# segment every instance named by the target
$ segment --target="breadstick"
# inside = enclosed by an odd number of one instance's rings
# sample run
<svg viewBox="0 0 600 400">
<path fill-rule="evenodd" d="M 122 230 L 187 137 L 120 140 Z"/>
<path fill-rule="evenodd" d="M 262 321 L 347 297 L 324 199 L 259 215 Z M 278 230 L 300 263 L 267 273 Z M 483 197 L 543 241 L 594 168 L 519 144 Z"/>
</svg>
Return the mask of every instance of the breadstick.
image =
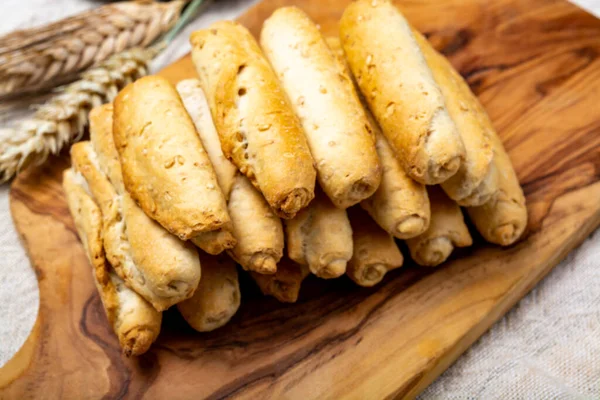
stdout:
<svg viewBox="0 0 600 400">
<path fill-rule="evenodd" d="M 359 208 L 354 208 L 348 211 L 352 228 L 353 238 L 353 255 L 348 264 L 347 275 L 356 283 L 361 286 L 368 287 L 374 286 L 380 282 L 388 271 L 401 267 L 404 261 L 401 253 L 392 236 L 384 230 L 374 221 L 370 218 L 368 214 Z"/>
<path fill-rule="evenodd" d="M 264 196 L 268 203 L 281 218 L 291 218 L 311 201 L 314 196 L 316 173 L 311 155 L 299 121 L 294 113 L 276 77 L 251 34 L 243 27 L 235 22 L 223 21 L 211 25 L 210 29 L 196 31 L 191 35 L 192 57 L 208 100 L 224 153 Z"/>
<path fill-rule="evenodd" d="M 78 142 L 71 147 L 72 167 L 83 176 L 96 202 L 102 211 L 103 223 L 103 238 L 108 260 L 121 278 L 126 284 L 154 306 L 159 311 L 166 309 L 172 305 L 191 296 L 198 284 L 200 277 L 200 267 L 196 251 L 167 232 L 162 227 L 146 216 L 126 193 L 118 195 L 109 180 L 100 169 L 96 154 L 90 142 Z"/>
<path fill-rule="evenodd" d="M 117 336 L 123 353 L 127 356 L 144 354 L 156 339 L 160 331 L 162 315 L 136 293 L 124 285 L 123 281 L 112 271 L 106 259 L 102 241 L 102 214 L 100 209 L 88 192 L 87 183 L 83 177 L 72 169 L 66 169 L 63 176 L 63 187 L 65 191 L 69 208 L 79 236 L 89 261 L 93 268 L 94 281 L 98 291 L 109 322 Z"/>
<path fill-rule="evenodd" d="M 362 201 L 361 205 L 382 228 L 392 235 L 400 239 L 405 239 L 417 236 L 425 231 L 429 225 L 430 211 L 429 202 L 425 186 L 415 181 L 407 175 L 402 166 L 395 156 L 392 149 L 387 141 L 380 128 L 365 104 L 364 110 L 376 140 L 376 148 L 382 167 L 382 176 L 381 183 L 373 195 L 369 198 Z M 337 60 L 338 66 L 353 81 L 352 76 L 344 56 L 340 41 L 335 37 L 328 37 L 327 43 Z M 360 100 L 364 102 L 364 97 L 359 95 Z"/>
<path fill-rule="evenodd" d="M 213 121 L 207 99 L 205 94 L 198 79 L 186 79 L 177 83 L 176 89 L 186 110 L 191 118 L 197 133 L 216 173 L 217 180 L 227 201 L 238 171 L 236 166 L 225 157 L 222 150 L 218 132 Z"/>
<path fill-rule="evenodd" d="M 106 231 L 113 231 L 114 235 L 105 237 L 105 245 L 109 250 L 109 260 L 115 265 L 121 265 L 130 255 L 133 271 L 138 270 L 141 275 L 137 279 L 138 283 L 133 283 L 132 274 L 124 272 L 123 280 L 140 293 L 147 293 L 147 299 L 160 309 L 166 308 L 192 295 L 200 278 L 200 265 L 197 252 L 192 246 L 181 241 L 166 231 L 163 227 L 146 215 L 143 211 L 133 200 L 125 189 L 121 166 L 113 135 L 113 108 L 110 104 L 92 109 L 90 113 L 90 138 L 93 151 L 89 152 L 96 161 L 95 166 L 99 171 L 98 175 L 104 174 L 104 182 L 108 178 L 120 202 L 113 202 L 120 205 L 120 213 L 109 219 Z M 127 256 L 127 246 L 130 248 Z M 124 239 L 128 244 L 123 245 Z M 148 290 L 141 289 L 146 286 Z"/>
<path fill-rule="evenodd" d="M 455 125 L 447 111 L 442 94 L 431 73 L 407 22 L 400 12 L 389 0 L 359 0 L 347 6 L 340 23 L 340 37 L 345 54 L 353 74 L 370 108 L 408 175 L 419 182 L 430 185 L 444 182 L 457 172 L 464 158 L 464 147 Z"/>
<path fill-rule="evenodd" d="M 232 257 L 246 269 L 265 274 L 271 274 L 276 272 L 277 264 L 283 255 L 284 241 L 283 227 L 281 221 L 267 204 L 262 195 L 256 190 L 245 176 L 237 175 L 231 191 L 228 205 L 234 224 L 234 234 L 236 238 L 240 238 L 237 245 L 229 252 Z"/>
<path fill-rule="evenodd" d="M 191 116 L 201 140 L 215 169 L 218 181 L 226 198 L 229 213 L 232 223 L 234 236 L 238 243 L 227 252 L 245 269 L 265 274 L 276 273 L 277 264 L 283 255 L 284 240 L 282 223 L 269 206 L 260 192 L 254 188 L 246 176 L 239 173 L 236 168 L 223 154 L 216 129 L 212 121 L 208 104 L 206 98 L 198 80 L 192 79 L 179 82 L 177 89 L 187 110 Z"/>
<path fill-rule="evenodd" d="M 175 89 L 166 79 L 156 76 L 149 76 L 138 80 L 124 88 L 116 98 L 114 104 L 114 139 L 121 163 L 125 187 L 144 212 L 182 240 L 191 240 L 202 249 L 212 254 L 216 254 L 236 244 L 230 231 L 231 225 L 223 193 L 218 185 L 215 173 L 195 130 L 194 126 Z"/>
<path fill-rule="evenodd" d="M 241 297 L 236 266 L 232 260 L 224 255 L 216 256 L 201 254 L 202 278 L 196 291 L 192 297 L 176 305 L 178 310 L 191 327 L 200 332 L 212 331 L 226 324 L 238 310 Z"/>
<path fill-rule="evenodd" d="M 317 26 L 303 11 L 296 7 L 284 7 L 277 10 L 264 22 L 260 39 L 261 45 L 291 102 L 293 109 L 300 119 L 313 157 L 316 163 L 318 181 L 323 190 L 337 207 L 345 209 L 372 195 L 379 185 L 381 177 L 381 170 L 370 125 L 349 78 L 340 72 L 334 55 L 327 45 Z"/>
<path fill-rule="evenodd" d="M 127 192 L 124 187 L 121 165 L 115 145 L 113 137 L 113 105 L 110 103 L 93 108 L 89 114 L 89 118 L 92 124 L 90 128 L 90 141 L 95 155 L 97 159 L 97 166 L 106 176 L 117 194 L 122 195 Z"/>
<path fill-rule="evenodd" d="M 498 184 L 498 189 L 494 197 L 480 207 L 466 208 L 471 220 L 481 235 L 489 242 L 505 246 L 511 245 L 518 240 L 526 229 L 528 217 L 525 198 L 510 159 L 504 148 L 500 139 L 492 130 L 491 141 L 494 150 L 493 171 L 497 174 Z M 481 114 L 487 124 L 492 125 L 486 114 Z"/>
<path fill-rule="evenodd" d="M 267 275 L 251 272 L 251 276 L 255 281 L 264 295 L 269 295 L 275 297 L 279 302 L 294 303 L 297 301 L 302 282 L 310 272 L 306 266 L 297 264 L 284 257 L 279 263 L 275 274 Z"/>
<path fill-rule="evenodd" d="M 408 239 L 422 234 L 429 226 L 431 213 L 426 187 L 408 176 L 394 154 L 386 139 L 381 133 L 378 126 L 373 120 L 377 141 L 376 146 L 383 168 L 383 174 L 381 184 L 373 196 L 361 202 L 361 207 L 365 209 L 376 222 L 388 233 L 399 239 Z"/>
<path fill-rule="evenodd" d="M 455 247 L 467 247 L 472 245 L 472 240 L 462 214 L 460 207 L 453 201 L 437 186 L 428 187 L 429 196 L 431 207 L 431 221 L 428 230 L 417 237 L 406 240 L 411 256 L 416 263 L 423 266 L 436 266 L 444 262 L 450 255 Z"/>
<path fill-rule="evenodd" d="M 352 256 L 353 249 L 352 242 L 352 232 L 346 211 L 335 207 L 328 197 L 318 190 L 315 198 L 307 208 L 303 210 L 293 219 L 285 221 L 288 256 L 292 260 L 299 264 L 308 266 L 311 272 L 321 278 L 328 279 L 339 277 L 345 273 L 348 262 Z"/>
<path fill-rule="evenodd" d="M 193 246 L 183 243 L 146 215 L 134 202 L 124 188 L 120 166 L 112 136 L 112 106 L 107 105 L 93 109 L 90 113 L 90 132 L 91 142 L 84 142 L 74 145 L 71 152 L 74 168 L 83 174 L 96 201 L 102 210 L 103 218 L 104 244 L 108 258 L 118 274 L 128 286 L 135 290 L 160 311 L 192 295 L 200 278 L 200 267 L 197 253 Z"/>
<path fill-rule="evenodd" d="M 493 132 L 493 127 L 483 123 L 479 115 L 480 106 L 477 98 L 471 91 L 468 85 L 445 57 L 437 52 L 425 38 L 417 31 L 413 29 L 413 33 L 438 85 L 445 99 L 446 106 L 450 115 L 454 121 L 465 147 L 465 159 L 457 173 L 441 184 L 442 187 L 448 196 L 462 206 L 478 206 L 486 202 L 493 196 L 497 189 L 497 179 L 491 168 L 493 153 L 490 136 Z"/>
</svg>

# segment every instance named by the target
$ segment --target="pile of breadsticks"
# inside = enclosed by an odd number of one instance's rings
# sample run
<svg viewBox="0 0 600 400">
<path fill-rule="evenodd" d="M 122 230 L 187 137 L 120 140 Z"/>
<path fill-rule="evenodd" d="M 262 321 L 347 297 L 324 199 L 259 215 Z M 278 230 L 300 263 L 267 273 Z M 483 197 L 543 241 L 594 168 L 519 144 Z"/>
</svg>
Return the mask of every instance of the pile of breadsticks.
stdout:
<svg viewBox="0 0 600 400">
<path fill-rule="evenodd" d="M 259 44 L 245 28 L 233 22 L 220 22 L 191 35 L 192 53 L 199 79 L 182 81 L 175 87 L 159 76 L 145 77 L 127 86 L 112 104 L 95 108 L 91 114 L 90 140 L 72 146 L 72 167 L 64 173 L 64 186 L 73 218 L 95 274 L 95 279 L 106 313 L 126 354 L 142 354 L 160 333 L 161 312 L 174 304 L 192 327 L 199 331 L 213 330 L 228 322 L 241 304 L 236 263 L 249 273 L 263 292 L 287 303 L 296 301 L 302 280 L 311 273 L 325 280 L 346 275 L 362 287 L 378 284 L 389 270 L 402 266 L 403 257 L 394 239 L 405 240 L 414 262 L 432 267 L 445 261 L 454 249 L 473 243 L 460 207 L 464 207 L 477 230 L 488 241 L 502 245 L 513 244 L 525 230 L 527 215 L 524 196 L 510 161 L 483 108 L 459 74 L 404 18 L 388 0 L 357 0 L 346 9 L 340 22 L 340 39 L 323 37 L 317 25 L 302 11 L 294 7 L 278 9 L 264 24 Z"/>
</svg>

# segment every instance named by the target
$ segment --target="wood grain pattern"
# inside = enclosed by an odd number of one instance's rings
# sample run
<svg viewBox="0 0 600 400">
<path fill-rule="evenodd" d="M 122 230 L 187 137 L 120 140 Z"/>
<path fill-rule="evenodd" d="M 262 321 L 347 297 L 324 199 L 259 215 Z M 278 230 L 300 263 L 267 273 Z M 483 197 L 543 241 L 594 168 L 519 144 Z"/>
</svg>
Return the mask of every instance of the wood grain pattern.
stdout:
<svg viewBox="0 0 600 400">
<path fill-rule="evenodd" d="M 431 271 L 408 265 L 387 275 L 381 285 L 371 289 L 359 288 L 346 278 L 330 281 L 308 279 L 297 304 L 285 305 L 261 296 L 250 280 L 242 279 L 242 307 L 230 324 L 215 332 L 202 335 L 191 330 L 175 312 L 166 313 L 161 336 L 150 352 L 136 360 L 121 357 L 118 344 L 107 323 L 91 279 L 91 270 L 79 245 L 60 185 L 60 176 L 67 163 L 64 158 L 53 159 L 49 169 L 28 171 L 12 184 L 11 207 L 15 222 L 38 275 L 40 290 L 40 310 L 36 327 L 23 350 L 0 371 L 0 398 L 184 398 L 367 398 L 414 397 L 436 377 L 592 231 L 600 224 L 600 116 L 595 111 L 600 100 L 600 21 L 563 0 L 473 0 L 407 1 L 397 2 L 412 23 L 443 51 L 467 78 L 486 106 L 506 145 L 526 192 L 530 219 L 526 240 L 505 250 L 478 242 L 473 248 L 462 251 L 441 268 Z M 257 35 L 263 20 L 277 7 L 297 3 L 320 24 L 326 34 L 336 34 L 337 22 L 348 0 L 327 1 L 266 0 L 240 18 Z M 161 73 L 173 81 L 195 75 L 188 56 Z"/>
</svg>

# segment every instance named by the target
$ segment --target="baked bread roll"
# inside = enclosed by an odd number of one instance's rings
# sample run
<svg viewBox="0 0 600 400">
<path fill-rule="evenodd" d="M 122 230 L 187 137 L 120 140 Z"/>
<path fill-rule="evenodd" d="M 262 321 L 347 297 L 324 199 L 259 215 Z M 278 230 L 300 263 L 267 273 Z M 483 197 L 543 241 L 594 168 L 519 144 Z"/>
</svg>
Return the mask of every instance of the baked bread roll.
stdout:
<svg viewBox="0 0 600 400">
<path fill-rule="evenodd" d="M 392 236 L 384 230 L 363 210 L 355 207 L 347 211 L 349 216 L 352 228 L 353 242 L 353 255 L 348 264 L 347 275 L 357 284 L 364 287 L 370 287 L 379 283 L 388 271 L 401 267 L 404 260 L 402 255 Z"/>
<path fill-rule="evenodd" d="M 229 213 L 232 223 L 233 233 L 237 243 L 232 249 L 227 251 L 244 269 L 266 274 L 276 273 L 277 265 L 283 254 L 284 240 L 282 223 L 269 206 L 260 192 L 254 188 L 246 176 L 239 173 L 237 169 L 223 154 L 220 144 L 218 134 L 214 126 L 206 98 L 197 79 L 180 81 L 177 88 L 182 100 L 192 119 L 202 142 L 214 167 L 219 184 L 226 198 Z"/>
<path fill-rule="evenodd" d="M 74 145 L 71 151 L 73 167 L 82 173 L 103 215 L 103 239 L 107 257 L 117 273 L 127 285 L 136 291 L 160 311 L 191 296 L 196 288 L 200 278 L 200 266 L 196 250 L 190 245 L 179 240 L 150 218 L 139 208 L 124 189 L 120 166 L 112 139 L 112 108 L 108 105 L 93 109 L 90 115 L 90 135 L 92 142 L 81 142 Z"/>
<path fill-rule="evenodd" d="M 302 283 L 309 273 L 308 267 L 297 264 L 284 257 L 278 265 L 276 273 L 268 275 L 251 272 L 251 276 L 255 281 L 263 294 L 275 297 L 278 301 L 288 303 L 294 303 L 297 301 Z"/>
<path fill-rule="evenodd" d="M 375 148 L 374 137 L 359 100 L 347 75 L 340 72 L 335 57 L 315 24 L 303 11 L 296 7 L 284 7 L 277 10 L 264 22 L 260 39 L 261 45 L 290 100 L 295 113 L 299 116 L 317 169 L 317 176 L 321 187 L 336 207 L 345 209 L 372 195 L 379 185 L 381 177 L 381 170 Z"/>
<path fill-rule="evenodd" d="M 211 116 L 207 98 L 198 79 L 186 79 L 177 83 L 176 88 L 179 95 L 187 112 L 191 118 L 203 146 L 213 166 L 218 182 L 227 201 L 235 180 L 239 172 L 236 166 L 225 157 L 222 150 L 218 132 Z"/>
<path fill-rule="evenodd" d="M 224 196 L 217 182 L 216 175 L 191 121 L 175 89 L 166 79 L 156 76 L 149 76 L 140 79 L 124 88 L 114 100 L 114 139 L 121 163 L 125 187 L 144 212 L 182 240 L 191 240 L 206 252 L 216 254 L 235 245 Z"/>
<path fill-rule="evenodd" d="M 465 159 L 462 163 L 457 173 L 441 184 L 443 189 L 449 197 L 462 206 L 478 206 L 488 201 L 495 193 L 497 189 L 497 179 L 491 168 L 493 156 L 490 135 L 494 134 L 492 126 L 484 122 L 479 113 L 485 112 L 479 104 L 477 97 L 472 93 L 468 85 L 445 57 L 437 52 L 431 45 L 420 33 L 413 29 L 413 33 L 438 85 L 445 99 L 446 106 L 451 117 L 454 121 L 465 147 Z"/>
<path fill-rule="evenodd" d="M 494 151 L 493 170 L 497 175 L 498 189 L 495 195 L 483 205 L 478 207 L 467 208 L 468 213 L 476 228 L 486 241 L 504 246 L 512 245 L 521 237 L 527 226 L 528 215 L 526 206 L 525 197 L 510 159 L 504 148 L 500 139 L 492 130 L 491 143 Z M 481 116 L 491 128 L 491 122 L 482 109 Z"/>
<path fill-rule="evenodd" d="M 376 140 L 376 148 L 382 167 L 382 177 L 380 185 L 371 197 L 362 201 L 361 205 L 382 228 L 392 235 L 400 239 L 405 239 L 417 236 L 425 231 L 429 225 L 430 211 L 429 202 L 425 186 L 415 181 L 407 175 L 377 123 L 368 109 L 366 104 L 363 104 L 364 110 Z M 326 42 L 335 56 L 339 67 L 354 81 L 344 56 L 340 41 L 337 37 L 329 37 Z M 364 97 L 358 95 L 363 103 Z"/>
<path fill-rule="evenodd" d="M 355 78 L 382 130 L 409 176 L 421 183 L 431 185 L 444 182 L 457 172 L 464 158 L 464 147 L 455 125 L 449 115 L 441 92 L 431 73 L 407 22 L 400 12 L 389 0 L 358 0 L 347 7 L 340 21 L 340 37 L 348 63 Z"/>
<path fill-rule="evenodd" d="M 72 145 L 71 152 L 73 168 L 83 175 L 93 197 L 101 209 L 103 218 L 103 239 L 107 257 L 117 274 L 124 280 L 126 284 L 154 306 L 159 311 L 165 310 L 172 305 L 191 296 L 196 288 L 200 278 L 200 268 L 196 251 L 178 240 L 145 215 L 127 194 L 118 195 L 109 181 L 99 168 L 97 158 L 90 142 L 80 142 Z M 170 252 L 176 257 L 169 259 Z M 161 253 L 164 249 L 169 253 Z"/>
<path fill-rule="evenodd" d="M 352 256 L 353 251 L 352 240 L 352 232 L 346 211 L 335 207 L 329 198 L 322 191 L 317 191 L 315 199 L 293 219 L 285 221 L 288 257 L 293 261 L 299 264 L 308 266 L 311 272 L 321 278 L 327 279 L 336 278 L 342 275 L 346 272 L 347 263 Z"/>
<path fill-rule="evenodd" d="M 291 218 L 313 199 L 316 174 L 312 158 L 298 118 L 294 114 L 289 103 L 276 77 L 251 34 L 244 27 L 234 22 L 224 21 L 215 23 L 208 29 L 197 31 L 191 35 L 192 57 L 204 91 L 208 99 L 215 124 L 220 137 L 223 152 L 253 184 L 263 195 L 276 214 L 283 218 Z"/>
<path fill-rule="evenodd" d="M 450 255 L 455 247 L 467 247 L 472 245 L 472 240 L 462 214 L 460 207 L 445 194 L 442 189 L 437 186 L 428 187 L 429 196 L 431 207 L 431 221 L 428 230 L 417 237 L 406 240 L 411 256 L 416 263 L 423 266 L 436 266 L 444 262 Z"/>
<path fill-rule="evenodd" d="M 177 305 L 178 310 L 191 327 L 200 332 L 206 332 L 214 330 L 226 324 L 238 310 L 241 297 L 236 266 L 230 258 L 224 255 L 216 256 L 201 253 L 200 257 L 202 266 L 202 278 L 198 287 L 193 296 Z"/>
<path fill-rule="evenodd" d="M 387 140 L 380 131 L 378 126 L 374 122 L 373 129 L 376 133 L 377 143 L 377 149 L 383 168 L 382 182 L 376 192 L 369 198 L 361 202 L 361 207 L 365 209 L 376 222 L 388 233 L 399 239 L 407 239 L 420 235 L 428 228 L 430 221 L 430 206 L 426 188 L 408 176 L 395 156 Z"/>
<path fill-rule="evenodd" d="M 162 314 L 155 309 L 135 292 L 127 287 L 124 283 L 112 270 L 105 257 L 102 238 L 102 213 L 88 191 L 87 183 L 83 177 L 72 169 L 66 169 L 63 176 L 63 187 L 66 194 L 68 206 L 74 221 L 77 232 L 93 270 L 94 280 L 109 322 L 117 336 L 123 352 L 126 356 L 136 356 L 145 353 L 156 339 L 160 331 Z"/>
</svg>

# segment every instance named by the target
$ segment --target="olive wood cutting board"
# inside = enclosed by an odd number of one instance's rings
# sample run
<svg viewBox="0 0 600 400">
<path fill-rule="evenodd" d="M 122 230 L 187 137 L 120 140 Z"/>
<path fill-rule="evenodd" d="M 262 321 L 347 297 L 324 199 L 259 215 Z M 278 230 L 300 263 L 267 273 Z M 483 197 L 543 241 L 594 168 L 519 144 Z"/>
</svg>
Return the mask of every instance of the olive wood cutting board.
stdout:
<svg viewBox="0 0 600 400">
<path fill-rule="evenodd" d="M 166 313 L 161 336 L 145 356 L 128 359 L 122 356 L 93 286 L 91 269 L 79 244 L 61 187 L 61 171 L 69 165 L 66 156 L 52 159 L 47 168 L 28 171 L 13 182 L 10 199 L 13 218 L 36 272 L 40 290 L 40 309 L 32 334 L 17 355 L 0 370 L 0 398 L 215 398 L 367 399 L 416 396 L 600 224 L 600 20 L 564 0 L 407 0 L 397 2 L 410 21 L 441 50 L 467 79 L 488 110 L 510 154 L 527 197 L 530 223 L 524 240 L 510 248 L 498 248 L 477 240 L 473 247 L 455 254 L 450 262 L 436 269 L 417 268 L 409 261 L 373 289 L 358 288 L 346 278 L 326 281 L 310 278 L 303 287 L 298 304 L 284 305 L 263 297 L 247 278 L 242 279 L 242 306 L 229 325 L 214 332 L 201 335 L 188 328 L 175 311 Z M 336 35 L 338 18 L 349 1 L 264 0 L 239 19 L 257 35 L 264 20 L 279 6 L 298 4 L 319 23 L 325 34 Z M 196 75 L 188 55 L 160 73 L 174 82 Z"/>
</svg>

